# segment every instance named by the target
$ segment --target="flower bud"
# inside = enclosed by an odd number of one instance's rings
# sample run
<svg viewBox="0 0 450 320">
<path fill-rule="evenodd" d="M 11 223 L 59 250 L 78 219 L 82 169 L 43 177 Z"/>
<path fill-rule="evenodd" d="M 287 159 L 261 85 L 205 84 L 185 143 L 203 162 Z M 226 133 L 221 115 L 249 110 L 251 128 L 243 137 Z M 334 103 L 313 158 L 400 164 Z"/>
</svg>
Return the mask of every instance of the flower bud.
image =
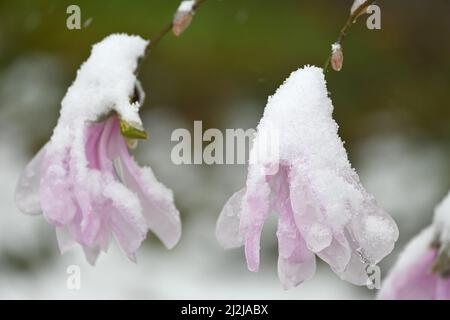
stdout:
<svg viewBox="0 0 450 320">
<path fill-rule="evenodd" d="M 184 0 L 180 5 L 177 11 L 174 16 L 172 29 L 173 33 L 177 36 L 180 36 L 189 26 L 191 24 L 194 13 L 194 8 L 196 1 L 194 0 Z"/>
<path fill-rule="evenodd" d="M 367 0 L 355 0 L 351 8 L 351 14 L 352 14 L 360 8 L 366 1 Z M 359 15 L 361 15 L 367 13 L 367 7 L 366 9 L 362 11 Z"/>
<path fill-rule="evenodd" d="M 331 65 L 334 71 L 339 71 L 342 69 L 343 63 L 343 53 L 341 45 L 339 43 L 336 43 L 332 44 L 332 46 Z"/>
</svg>

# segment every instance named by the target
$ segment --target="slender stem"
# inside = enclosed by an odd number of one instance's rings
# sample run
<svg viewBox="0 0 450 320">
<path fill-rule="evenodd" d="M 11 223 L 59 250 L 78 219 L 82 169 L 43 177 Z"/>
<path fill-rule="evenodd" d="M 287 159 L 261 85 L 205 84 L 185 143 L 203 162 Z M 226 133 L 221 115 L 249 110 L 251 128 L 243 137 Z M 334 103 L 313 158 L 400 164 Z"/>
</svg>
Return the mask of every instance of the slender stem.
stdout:
<svg viewBox="0 0 450 320">
<path fill-rule="evenodd" d="M 173 24 L 174 23 L 170 22 L 154 37 L 152 38 L 148 47 L 148 51 L 151 51 L 164 37 L 167 34 L 171 31 Z"/>
<path fill-rule="evenodd" d="M 359 6 L 348 18 L 344 25 L 341 29 L 338 36 L 336 43 L 340 45 L 342 45 L 342 43 L 348 31 L 360 15 L 366 10 L 369 5 L 373 4 L 376 0 L 367 0 Z M 328 56 L 326 61 L 324 65 L 324 72 L 328 72 L 327 71 L 331 58 L 332 54 L 331 52 Z"/>
<path fill-rule="evenodd" d="M 147 49 L 150 51 L 155 48 L 162 39 L 171 31 L 173 26 L 173 22 L 172 21 L 166 25 L 156 36 L 152 38 L 150 43 Z M 193 7 L 193 11 L 196 11 L 203 3 L 207 1 L 208 0 L 197 0 L 194 5 Z"/>
<path fill-rule="evenodd" d="M 122 135 L 126 138 L 131 139 L 131 141 L 138 139 L 147 139 L 148 136 L 144 129 L 134 127 L 120 118 L 120 127 Z M 171 31 L 173 26 L 173 22 L 171 21 L 153 38 L 151 40 L 145 51 L 144 57 L 147 56 L 150 51 L 155 48 L 160 41 Z M 195 11 L 207 0 L 196 0 L 193 6 L 192 10 Z M 143 63 L 138 63 L 135 73 L 137 75 Z M 136 92 L 140 92 L 135 90 L 134 96 L 130 99 L 135 100 L 139 100 Z"/>
</svg>

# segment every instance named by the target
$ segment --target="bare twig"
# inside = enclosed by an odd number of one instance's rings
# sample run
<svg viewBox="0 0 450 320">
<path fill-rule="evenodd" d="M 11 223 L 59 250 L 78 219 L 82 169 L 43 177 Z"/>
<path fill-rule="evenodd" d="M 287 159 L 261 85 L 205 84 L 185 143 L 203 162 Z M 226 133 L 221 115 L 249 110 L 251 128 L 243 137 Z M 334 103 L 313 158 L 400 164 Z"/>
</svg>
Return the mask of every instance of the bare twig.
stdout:
<svg viewBox="0 0 450 320">
<path fill-rule="evenodd" d="M 341 29 L 338 36 L 337 40 L 335 44 L 342 46 L 342 43 L 348 31 L 353 24 L 357 19 L 367 8 L 369 6 L 375 2 L 375 0 L 367 0 L 359 6 L 349 17 L 344 25 Z M 332 55 L 332 53 L 330 53 L 324 65 L 324 71 L 326 72 L 328 69 Z"/>
<path fill-rule="evenodd" d="M 166 25 L 156 36 L 152 38 L 147 50 L 150 51 L 155 48 L 158 44 L 172 29 L 173 25 L 173 21 L 172 21 Z M 197 0 L 193 6 L 193 10 L 196 11 L 203 3 L 207 1 L 208 0 Z"/>
<path fill-rule="evenodd" d="M 126 138 L 133 143 L 137 139 L 147 139 L 148 135 L 143 128 L 137 128 L 133 126 L 121 119 L 120 120 L 120 127 L 122 135 Z M 151 50 L 155 48 L 160 41 L 172 30 L 174 24 L 173 20 L 165 26 L 150 42 L 146 49 L 144 55 L 144 59 Z M 196 0 L 192 7 L 192 11 L 195 12 L 206 0 Z M 131 101 L 139 101 L 139 91 L 135 87 L 135 91 L 131 99 L 130 97 Z M 141 66 L 142 66 L 142 59 L 138 64 L 134 74 L 138 74 Z"/>
</svg>

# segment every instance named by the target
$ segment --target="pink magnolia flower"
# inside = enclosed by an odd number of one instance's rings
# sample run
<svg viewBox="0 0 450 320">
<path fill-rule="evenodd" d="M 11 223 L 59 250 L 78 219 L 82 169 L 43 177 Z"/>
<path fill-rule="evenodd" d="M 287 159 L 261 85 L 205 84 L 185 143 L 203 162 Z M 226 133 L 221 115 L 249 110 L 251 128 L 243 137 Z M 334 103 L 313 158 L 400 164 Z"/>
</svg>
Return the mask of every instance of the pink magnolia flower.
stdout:
<svg viewBox="0 0 450 320">
<path fill-rule="evenodd" d="M 106 251 L 112 236 L 131 260 L 135 260 L 135 254 L 150 228 L 169 249 L 179 241 L 181 230 L 180 215 L 174 205 L 172 192 L 157 181 L 151 169 L 139 167 L 129 153 L 126 141 L 121 133 L 120 123 L 124 123 L 137 130 L 143 129 L 138 110 L 143 101 L 143 92 L 139 93 L 140 101 L 131 104 L 130 98 L 140 87 L 134 74 L 138 58 L 142 56 L 148 42 L 139 37 L 120 34 L 110 36 L 94 46 L 90 57 L 79 69 L 76 79 L 63 99 L 60 117 L 50 140 L 26 167 L 18 183 L 15 196 L 17 205 L 23 213 L 36 214 L 42 212 L 45 219 L 56 228 L 58 244 L 62 253 L 78 243 L 82 246 L 89 262 L 94 264 L 100 251 Z"/>
<path fill-rule="evenodd" d="M 350 14 L 352 14 L 356 12 L 366 1 L 367 0 L 354 0 L 354 1 L 352 5 Z M 367 10 L 364 10 L 360 13 L 363 14 L 367 13 Z"/>
<path fill-rule="evenodd" d="M 378 299 L 413 300 L 450 300 L 450 252 L 449 247 L 450 217 L 450 192 L 448 195 L 435 210 L 435 216 L 433 224 L 421 232 L 421 233 L 411 240 L 399 257 L 395 265 L 384 282 L 382 287 L 378 295 Z"/>
<path fill-rule="evenodd" d="M 369 265 L 377 263 L 392 250 L 398 235 L 397 225 L 377 204 L 374 198 L 364 190 L 356 173 L 349 162 L 342 142 L 337 133 L 337 126 L 332 117 L 333 106 L 328 96 L 322 68 L 306 67 L 293 73 L 269 100 L 259 125 L 250 155 L 246 187 L 234 194 L 224 207 L 217 223 L 216 234 L 219 241 L 225 248 L 245 246 L 245 254 L 249 270 L 258 272 L 261 234 L 265 221 L 271 212 L 278 213 L 278 272 L 280 280 L 286 289 L 296 286 L 315 275 L 315 255 L 328 263 L 341 278 L 359 285 L 367 284 L 368 278 L 365 268 Z"/>
<path fill-rule="evenodd" d="M 434 231 L 430 226 L 410 242 L 401 255 L 395 266 L 391 271 L 385 281 L 378 295 L 378 299 L 401 300 L 413 300 L 450 299 L 450 278 L 437 272 L 432 271 L 433 264 L 438 256 L 438 250 L 430 245 L 433 240 Z"/>
</svg>

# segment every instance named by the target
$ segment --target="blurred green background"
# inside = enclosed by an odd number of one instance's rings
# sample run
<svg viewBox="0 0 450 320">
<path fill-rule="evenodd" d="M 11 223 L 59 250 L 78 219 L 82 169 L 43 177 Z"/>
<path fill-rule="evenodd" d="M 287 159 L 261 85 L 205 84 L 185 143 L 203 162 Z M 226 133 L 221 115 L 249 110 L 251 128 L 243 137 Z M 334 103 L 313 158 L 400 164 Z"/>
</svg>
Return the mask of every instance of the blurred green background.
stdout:
<svg viewBox="0 0 450 320">
<path fill-rule="evenodd" d="M 289 0 L 278 1 L 244 0 L 210 0 L 198 12 L 191 27 L 178 39 L 170 34 L 145 61 L 140 76 L 149 97 L 147 108 L 159 104 L 171 104 L 191 120 L 201 119 L 213 127 L 220 126 L 220 120 L 215 115 L 228 101 L 236 99 L 252 99 L 259 102 L 261 110 L 266 99 L 293 70 L 306 64 L 323 65 L 332 43 L 348 15 L 351 1 L 311 1 Z M 350 143 L 379 130 L 421 130 L 434 139 L 449 139 L 450 63 L 450 3 L 445 0 L 435 0 L 432 5 L 422 0 L 381 1 L 382 15 L 382 31 L 368 31 L 363 18 L 352 29 L 344 44 L 345 67 L 341 73 L 328 73 L 328 86 L 336 109 L 335 116 L 340 124 L 342 137 Z M 91 25 L 81 30 L 68 30 L 65 26 L 67 6 L 76 2 L 64 1 L 2 1 L 0 7 L 0 68 L 5 69 L 19 57 L 31 52 L 45 53 L 56 57 L 61 61 L 65 87 L 71 82 L 80 63 L 88 57 L 91 45 L 111 33 L 122 32 L 137 34 L 150 39 L 171 19 L 179 1 L 136 0 L 131 2 L 117 1 L 76 1 L 82 12 L 82 23 L 92 17 Z M 381 116 L 374 121 L 373 115 Z"/>
<path fill-rule="evenodd" d="M 192 272 L 200 272 L 205 284 L 186 284 L 184 292 L 175 285 L 169 289 L 165 276 L 150 294 L 147 287 L 115 295 L 110 292 L 112 297 L 203 297 L 204 287 L 211 291 L 211 297 L 354 298 L 372 297 L 374 293 L 344 284 L 326 270 L 323 279 L 332 279 L 333 288 L 343 286 L 337 297 L 327 290 L 327 281 L 313 283 L 316 294 L 309 295 L 302 287 L 285 294 L 276 281 L 276 245 L 273 234 L 267 242 L 267 260 L 263 260 L 263 278 L 246 272 L 241 251 L 223 252 L 213 241 L 214 222 L 224 202 L 245 180 L 245 167 L 213 166 L 175 166 L 170 163 L 170 129 L 181 127 L 192 128 L 193 120 L 203 120 L 203 128 L 247 128 L 256 126 L 268 98 L 292 71 L 306 64 L 322 66 L 340 29 L 349 15 L 352 0 L 279 1 L 259 0 L 208 0 L 197 12 L 189 29 L 179 39 L 170 34 L 142 62 L 139 77 L 147 94 L 143 111 L 144 123 L 151 137 L 136 154 L 140 162 L 152 165 L 157 176 L 175 191 L 175 197 L 184 222 L 184 237 L 205 232 L 205 238 L 195 238 L 189 250 L 181 244 L 172 257 L 156 244 L 148 243 L 150 262 L 154 251 L 178 265 L 177 255 L 184 257 L 185 252 L 202 250 L 194 244 L 208 242 L 200 261 L 214 251 L 217 256 L 216 266 L 192 267 Z M 433 207 L 450 188 L 450 2 L 446 0 L 381 1 L 382 30 L 367 30 L 364 15 L 351 29 L 344 43 L 344 66 L 342 72 L 327 72 L 328 88 L 335 108 L 334 115 L 353 164 L 361 175 L 362 181 L 399 223 L 401 234 L 398 249 L 414 234 L 431 221 Z M 122 32 L 137 34 L 150 40 L 171 19 L 180 1 L 175 0 L 95 1 L 1 1 L 0 6 L 0 116 L 3 168 L 0 178 L 3 194 L 0 221 L 4 246 L 0 246 L 0 297 L 31 297 L 45 291 L 44 297 L 73 297 L 69 292 L 50 289 L 60 285 L 55 276 L 43 275 L 43 264 L 64 278 L 63 266 L 51 267 L 58 259 L 51 229 L 43 225 L 29 227 L 41 238 L 31 237 L 27 228 L 21 241 L 13 226 L 27 224 L 28 217 L 8 217 L 18 214 L 11 201 L 15 182 L 22 167 L 50 136 L 57 119 L 61 100 L 81 63 L 87 59 L 92 45 L 111 33 Z M 75 3 L 81 7 L 82 30 L 66 29 L 66 7 Z M 238 293 L 232 294 L 234 282 L 226 284 L 214 282 L 220 272 L 254 281 Z M 92 287 L 74 297 L 109 297 L 92 279 Z M 265 297 L 255 283 L 267 279 L 277 291 Z M 38 247 L 18 249 L 18 242 L 31 242 Z M 387 261 L 385 271 L 395 258 L 397 251 Z M 121 288 L 131 284 L 131 280 L 117 286 Z M 161 261 L 160 272 L 168 266 Z"/>
</svg>

